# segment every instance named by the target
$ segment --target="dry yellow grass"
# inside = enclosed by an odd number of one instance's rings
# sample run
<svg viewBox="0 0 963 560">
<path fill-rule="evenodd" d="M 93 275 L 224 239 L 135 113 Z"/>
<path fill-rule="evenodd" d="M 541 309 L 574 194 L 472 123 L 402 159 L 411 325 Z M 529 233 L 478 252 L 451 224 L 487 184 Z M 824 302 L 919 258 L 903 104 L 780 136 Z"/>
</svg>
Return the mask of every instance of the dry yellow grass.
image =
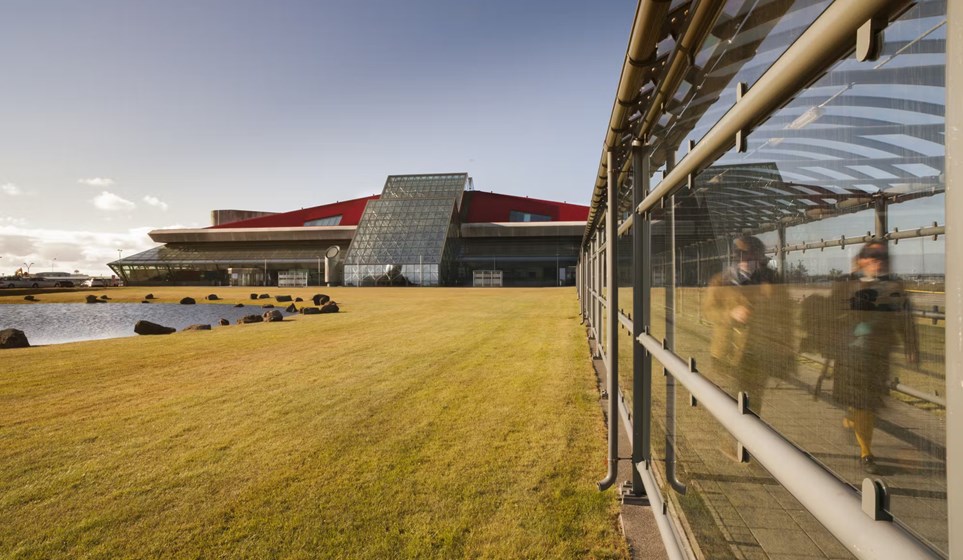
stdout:
<svg viewBox="0 0 963 560">
<path fill-rule="evenodd" d="M 341 302 L 344 313 L 170 335 L 89 342 L 0 351 L 0 558 L 86 557 L 407 558 L 622 558 L 628 555 L 616 525 L 617 505 L 611 493 L 599 494 L 593 483 L 604 471 L 604 429 L 573 290 L 373 289 L 321 289 Z M 163 302 L 216 293 L 231 304 L 258 290 L 217 288 L 104 289 L 115 301 L 138 301 L 150 290 Z M 78 301 L 82 294 L 39 294 L 41 301 Z M 280 290 L 262 290 L 308 297 L 320 289 Z"/>
</svg>

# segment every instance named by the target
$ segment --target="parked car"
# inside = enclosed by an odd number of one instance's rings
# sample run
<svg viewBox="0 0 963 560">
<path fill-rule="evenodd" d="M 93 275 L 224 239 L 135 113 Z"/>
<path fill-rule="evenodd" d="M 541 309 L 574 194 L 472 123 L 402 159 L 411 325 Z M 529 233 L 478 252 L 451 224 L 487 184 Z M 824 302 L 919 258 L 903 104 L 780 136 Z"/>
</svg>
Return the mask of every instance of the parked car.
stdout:
<svg viewBox="0 0 963 560">
<path fill-rule="evenodd" d="M 101 278 L 90 278 L 84 282 L 82 286 L 89 287 L 107 287 L 108 284 L 107 281 Z"/>
<path fill-rule="evenodd" d="M 26 276 L 22 277 L 6 277 L 0 283 L 3 287 L 10 288 L 41 288 L 54 287 L 57 281 L 37 276 L 36 276 Z"/>
</svg>

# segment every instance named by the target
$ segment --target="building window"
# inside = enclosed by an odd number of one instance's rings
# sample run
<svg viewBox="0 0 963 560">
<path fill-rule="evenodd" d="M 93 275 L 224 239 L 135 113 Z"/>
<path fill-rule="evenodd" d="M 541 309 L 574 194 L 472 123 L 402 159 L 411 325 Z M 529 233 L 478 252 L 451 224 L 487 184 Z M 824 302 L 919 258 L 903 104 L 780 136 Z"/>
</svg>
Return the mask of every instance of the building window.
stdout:
<svg viewBox="0 0 963 560">
<path fill-rule="evenodd" d="M 343 215 L 337 215 L 304 222 L 303 226 L 332 226 L 339 225 Z"/>
<path fill-rule="evenodd" d="M 509 218 L 509 222 L 534 222 L 551 221 L 551 217 L 546 215 L 537 214 L 526 212 L 511 210 Z"/>
</svg>

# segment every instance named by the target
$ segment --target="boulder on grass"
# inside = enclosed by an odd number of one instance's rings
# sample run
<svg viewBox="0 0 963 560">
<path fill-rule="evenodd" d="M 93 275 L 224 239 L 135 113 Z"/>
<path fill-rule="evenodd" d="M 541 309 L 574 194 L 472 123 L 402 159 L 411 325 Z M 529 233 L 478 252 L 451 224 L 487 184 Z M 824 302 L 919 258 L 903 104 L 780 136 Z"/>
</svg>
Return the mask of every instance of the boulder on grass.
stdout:
<svg viewBox="0 0 963 560">
<path fill-rule="evenodd" d="M 238 303 L 233 306 L 236 308 L 240 308 L 244 307 L 244 304 L 240 303 Z"/>
<path fill-rule="evenodd" d="M 262 305 L 262 309 L 273 309 L 275 306 L 272 304 L 264 304 L 266 305 Z"/>
<path fill-rule="evenodd" d="M 35 301 L 39 301 L 32 295 L 28 295 L 24 297 L 24 300 L 33 302 Z"/>
<path fill-rule="evenodd" d="M 292 296 L 288 295 L 280 295 L 275 298 L 277 302 L 289 302 L 293 301 L 293 300 Z"/>
<path fill-rule="evenodd" d="M 297 308 L 294 303 L 291 303 L 285 310 L 286 312 L 291 313 L 297 313 Z"/>
<path fill-rule="evenodd" d="M 263 314 L 263 320 L 266 322 L 274 322 L 283 321 L 283 316 L 281 312 L 277 309 L 273 309 Z"/>
<path fill-rule="evenodd" d="M 224 318 L 220 318 L 222 319 L 219 319 L 219 325 L 223 326 L 227 326 L 230 325 L 230 321 Z"/>
<path fill-rule="evenodd" d="M 300 297 L 298 297 L 293 301 L 298 302 L 303 302 L 303 299 Z"/>
<path fill-rule="evenodd" d="M 167 327 L 144 320 L 139 320 L 134 327 L 134 333 L 141 335 L 164 335 L 176 332 L 176 328 Z"/>
<path fill-rule="evenodd" d="M 312 300 L 316 306 L 322 305 L 330 301 L 330 297 L 324 294 L 317 294 L 312 297 Z"/>
<path fill-rule="evenodd" d="M 248 315 L 237 319 L 237 324 L 243 324 L 263 322 L 263 317 L 260 315 Z"/>
<path fill-rule="evenodd" d="M 151 293 L 150 293 L 146 295 L 144 299 L 148 300 L 155 299 L 155 296 Z"/>
<path fill-rule="evenodd" d="M 317 307 L 304 307 L 300 309 L 300 313 L 306 315 L 320 314 L 321 310 Z"/>
<path fill-rule="evenodd" d="M 259 299 L 258 298 L 258 294 L 254 293 L 251 293 L 250 295 L 250 299 L 253 300 Z"/>
<path fill-rule="evenodd" d="M 87 295 L 86 297 L 85 295 L 86 303 L 90 304 L 101 303 L 101 299 L 100 301 L 96 296 L 92 295 Z"/>
<path fill-rule="evenodd" d="M 258 297 L 258 299 L 269 299 L 270 297 L 270 295 L 265 293 L 266 294 L 260 294 Z"/>
<path fill-rule="evenodd" d="M 211 324 L 194 324 L 184 328 L 182 331 L 198 331 L 211 330 Z"/>
<path fill-rule="evenodd" d="M 27 338 L 24 332 L 20 330 L 11 328 L 0 330 L 0 349 L 19 348 L 25 348 L 30 346 Z"/>
<path fill-rule="evenodd" d="M 215 294 L 208 294 L 205 299 L 211 301 L 215 301 L 221 299 Z"/>
<path fill-rule="evenodd" d="M 321 308 L 320 313 L 339 313 L 339 308 L 336 302 L 330 301 Z"/>
<path fill-rule="evenodd" d="M 106 301 L 111 299 L 106 295 L 102 295 L 101 294 L 100 299 Z"/>
<path fill-rule="evenodd" d="M 183 305 L 194 305 L 196 302 L 193 298 L 187 297 L 181 299 L 179 303 Z"/>
<path fill-rule="evenodd" d="M 141 304 L 147 304 L 151 303 L 150 301 L 146 300 L 142 300 Z"/>
</svg>

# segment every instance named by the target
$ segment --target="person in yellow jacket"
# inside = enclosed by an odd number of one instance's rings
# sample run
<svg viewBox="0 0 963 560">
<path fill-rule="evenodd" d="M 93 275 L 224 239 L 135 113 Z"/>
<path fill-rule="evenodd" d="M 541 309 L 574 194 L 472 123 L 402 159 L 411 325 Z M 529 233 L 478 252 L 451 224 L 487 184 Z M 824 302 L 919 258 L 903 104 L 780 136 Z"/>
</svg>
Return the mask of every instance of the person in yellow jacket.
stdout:
<svg viewBox="0 0 963 560">
<path fill-rule="evenodd" d="M 750 408 L 760 415 L 769 377 L 788 377 L 794 368 L 795 352 L 792 337 L 792 313 L 788 295 L 777 273 L 769 267 L 763 243 L 757 237 L 741 236 L 733 241 L 730 267 L 710 278 L 702 313 L 712 324 L 712 335 L 710 349 L 713 371 L 734 379 L 735 391 L 748 392 L 750 399 Z"/>
<path fill-rule="evenodd" d="M 876 240 L 865 244 L 854 259 L 854 272 L 834 285 L 831 298 L 834 312 L 832 328 L 834 371 L 833 399 L 847 409 L 843 424 L 845 428 L 853 430 L 860 450 L 860 462 L 866 473 L 877 474 L 878 468 L 871 448 L 876 414 L 889 390 L 892 349 L 902 342 L 907 363 L 916 365 L 919 358 L 917 333 L 908 295 L 901 280 L 889 274 L 889 256 L 886 242 Z"/>
</svg>

